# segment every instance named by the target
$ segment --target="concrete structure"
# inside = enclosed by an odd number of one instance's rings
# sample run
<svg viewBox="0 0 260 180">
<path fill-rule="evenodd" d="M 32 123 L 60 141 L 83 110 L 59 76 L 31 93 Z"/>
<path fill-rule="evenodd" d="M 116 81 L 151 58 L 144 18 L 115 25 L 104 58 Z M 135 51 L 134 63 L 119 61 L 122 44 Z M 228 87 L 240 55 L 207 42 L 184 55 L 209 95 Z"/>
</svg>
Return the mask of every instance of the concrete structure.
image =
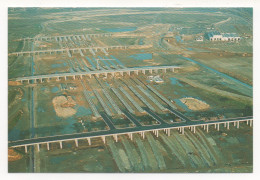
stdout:
<svg viewBox="0 0 260 180">
<path fill-rule="evenodd" d="M 207 122 L 198 120 L 187 122 L 181 122 L 170 124 L 165 124 L 146 126 L 140 126 L 131 128 L 119 129 L 112 129 L 105 131 L 99 131 L 83 133 L 70 134 L 54 136 L 44 137 L 14 141 L 8 142 L 8 147 L 12 147 L 15 148 L 20 147 L 24 147 L 27 154 L 28 150 L 28 146 L 38 145 L 37 146 L 38 151 L 40 151 L 40 144 L 47 144 L 47 148 L 49 151 L 49 143 L 59 143 L 62 150 L 63 146 L 62 142 L 69 141 L 74 141 L 77 148 L 78 146 L 78 140 L 82 140 L 86 139 L 91 146 L 91 138 L 97 138 L 97 137 L 101 138 L 104 143 L 106 143 L 105 139 L 108 135 L 114 137 L 115 141 L 118 141 L 118 135 L 128 135 L 131 140 L 133 140 L 133 133 L 140 134 L 143 139 L 145 138 L 145 132 L 152 132 L 157 138 L 159 135 L 159 131 L 164 131 L 169 137 L 172 130 L 176 129 L 176 130 L 180 131 L 181 135 L 185 133 L 185 128 L 189 129 L 194 133 L 196 133 L 196 128 L 201 127 L 207 132 L 209 132 L 209 126 L 213 126 L 219 131 L 221 125 L 228 130 L 232 122 L 238 129 L 240 124 L 240 123 L 244 122 L 248 125 L 252 126 L 253 118 L 251 115 L 250 117 L 246 117 L 232 118 L 214 121 L 209 121 Z"/>
<path fill-rule="evenodd" d="M 128 68 L 122 69 L 98 70 L 86 72 L 77 72 L 63 73 L 57 74 L 39 75 L 35 76 L 21 77 L 13 79 L 9 79 L 11 80 L 20 81 L 20 82 L 34 80 L 38 80 L 42 81 L 44 79 L 56 79 L 60 80 L 60 78 L 62 78 L 66 79 L 69 77 L 73 78 L 74 79 L 77 77 L 83 78 L 81 77 L 86 76 L 90 77 L 94 75 L 98 77 L 101 75 L 108 76 L 106 75 L 110 74 L 114 77 L 115 73 L 119 73 L 122 75 L 125 73 L 129 75 L 132 73 L 136 73 L 136 71 L 140 71 L 145 74 L 147 70 L 148 71 L 156 71 L 160 70 L 164 72 L 166 72 L 166 70 L 174 71 L 174 69 L 179 68 L 181 68 L 177 66 L 157 66 L 153 67 L 142 67 Z"/>
<path fill-rule="evenodd" d="M 65 52 L 70 51 L 75 52 L 75 51 L 80 53 L 80 49 L 81 51 L 84 50 L 90 50 L 88 51 L 94 50 L 96 51 L 104 49 L 106 50 L 115 49 L 126 49 L 130 46 L 108 46 L 104 47 L 92 47 L 80 48 L 82 47 L 76 48 L 59 49 L 42 50 L 33 51 L 29 51 L 17 52 L 9 53 L 8 56 L 11 55 L 23 55 L 27 54 L 32 55 L 42 54 L 51 53 L 67 53 Z"/>
</svg>

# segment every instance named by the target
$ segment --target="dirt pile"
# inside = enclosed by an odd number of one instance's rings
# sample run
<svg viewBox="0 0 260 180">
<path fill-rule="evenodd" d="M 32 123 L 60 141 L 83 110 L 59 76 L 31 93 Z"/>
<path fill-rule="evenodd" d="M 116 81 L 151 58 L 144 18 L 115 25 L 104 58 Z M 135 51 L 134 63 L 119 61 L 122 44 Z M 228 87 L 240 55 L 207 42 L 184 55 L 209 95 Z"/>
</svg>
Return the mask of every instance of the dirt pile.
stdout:
<svg viewBox="0 0 260 180">
<path fill-rule="evenodd" d="M 12 149 L 8 149 L 8 161 L 14 161 L 18 160 L 22 158 L 22 155 L 16 152 Z"/>
<path fill-rule="evenodd" d="M 197 99 L 190 97 L 186 97 L 188 98 L 184 98 L 180 99 L 182 103 L 183 103 L 190 109 L 194 111 L 205 110 L 210 108 L 210 106 L 206 103 Z"/>
<path fill-rule="evenodd" d="M 77 111 L 73 108 L 76 104 L 76 102 L 71 98 L 73 97 L 67 96 L 69 97 L 62 96 L 59 96 L 55 97 L 52 101 L 52 102 L 57 116 L 67 118 L 65 117 L 69 117 L 75 114 L 76 112 Z"/>
<path fill-rule="evenodd" d="M 22 85 L 22 83 L 17 81 L 8 81 L 8 85 L 11 86 L 15 86 Z"/>
</svg>

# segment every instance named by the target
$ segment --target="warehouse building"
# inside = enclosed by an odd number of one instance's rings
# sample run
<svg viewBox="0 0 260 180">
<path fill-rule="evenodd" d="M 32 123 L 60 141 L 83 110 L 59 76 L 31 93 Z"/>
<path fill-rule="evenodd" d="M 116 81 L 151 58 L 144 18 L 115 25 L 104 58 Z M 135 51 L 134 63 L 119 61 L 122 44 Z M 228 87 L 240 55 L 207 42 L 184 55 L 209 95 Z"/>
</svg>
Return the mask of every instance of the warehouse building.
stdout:
<svg viewBox="0 0 260 180">
<path fill-rule="evenodd" d="M 221 33 L 217 31 L 213 31 L 215 32 L 208 32 L 206 36 L 207 36 L 207 38 L 211 41 L 239 41 L 241 38 L 235 33 Z"/>
</svg>

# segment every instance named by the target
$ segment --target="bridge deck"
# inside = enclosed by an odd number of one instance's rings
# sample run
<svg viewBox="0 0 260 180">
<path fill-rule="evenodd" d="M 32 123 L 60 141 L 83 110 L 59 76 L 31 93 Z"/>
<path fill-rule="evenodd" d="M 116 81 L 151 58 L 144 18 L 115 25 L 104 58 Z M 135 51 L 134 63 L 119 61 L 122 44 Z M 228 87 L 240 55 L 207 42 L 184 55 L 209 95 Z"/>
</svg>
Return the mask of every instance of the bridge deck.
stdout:
<svg viewBox="0 0 260 180">
<path fill-rule="evenodd" d="M 42 143 L 53 142 L 64 141 L 78 139 L 92 138 L 94 137 L 109 136 L 117 134 L 118 135 L 122 134 L 135 133 L 149 131 L 164 129 L 168 129 L 182 127 L 198 126 L 205 125 L 215 124 L 220 123 L 235 122 L 242 121 L 253 120 L 253 116 L 248 116 L 250 117 L 246 117 L 232 118 L 214 121 L 207 121 L 209 122 L 201 121 L 194 121 L 184 122 L 169 124 L 163 124 L 148 126 L 137 126 L 132 128 L 118 129 L 112 129 L 105 131 L 98 131 L 94 132 L 80 133 L 61 135 L 45 137 L 41 137 L 30 139 L 29 139 L 14 141 L 8 143 L 8 147 L 17 147 L 21 146 L 38 144 Z"/>
</svg>

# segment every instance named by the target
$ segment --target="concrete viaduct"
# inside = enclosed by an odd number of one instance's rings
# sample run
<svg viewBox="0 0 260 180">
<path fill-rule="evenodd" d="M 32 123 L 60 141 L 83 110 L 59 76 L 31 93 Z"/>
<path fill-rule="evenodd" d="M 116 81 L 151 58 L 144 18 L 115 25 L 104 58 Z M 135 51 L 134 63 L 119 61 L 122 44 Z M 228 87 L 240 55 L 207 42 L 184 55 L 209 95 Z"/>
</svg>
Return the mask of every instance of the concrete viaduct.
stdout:
<svg viewBox="0 0 260 180">
<path fill-rule="evenodd" d="M 48 81 L 47 82 L 51 79 L 56 78 L 57 82 L 58 80 L 59 82 L 60 78 L 64 78 L 66 81 L 68 77 L 72 77 L 74 79 L 77 77 L 83 78 L 83 76 L 87 76 L 91 78 L 91 76 L 95 76 L 98 77 L 101 75 L 103 75 L 107 77 L 108 74 L 110 74 L 114 77 L 115 73 L 120 73 L 121 75 L 125 75 L 123 74 L 126 73 L 129 75 L 132 73 L 138 74 L 140 72 L 144 74 L 145 74 L 148 70 L 151 74 L 154 70 L 157 74 L 159 70 L 166 72 L 167 70 L 171 70 L 173 73 L 175 68 L 181 68 L 177 66 L 156 66 L 154 67 L 136 67 L 132 68 L 116 69 L 104 70 L 100 70 L 85 72 L 80 72 L 66 73 L 54 74 L 42 75 L 23 77 L 19 77 L 14 79 L 15 81 L 19 81 L 21 82 L 26 81 L 30 82 L 30 80 L 34 80 L 35 84 L 36 83 L 38 79 L 39 82 L 43 82 L 44 79 Z"/>
<path fill-rule="evenodd" d="M 253 117 L 251 116 L 249 117 L 244 117 L 232 118 L 214 121 L 205 121 L 197 120 L 186 122 L 178 122 L 170 124 L 164 124 L 148 126 L 140 126 L 131 128 L 117 129 L 112 129 L 105 131 L 99 131 L 84 133 L 80 133 L 61 135 L 56 136 L 42 137 L 30 139 L 21 140 L 8 142 L 8 147 L 16 148 L 17 147 L 24 147 L 26 154 L 28 150 L 28 146 L 36 145 L 39 152 L 40 150 L 40 145 L 46 145 L 48 150 L 50 150 L 50 143 L 59 143 L 61 150 L 63 147 L 63 142 L 68 141 L 74 141 L 77 148 L 79 144 L 78 140 L 85 139 L 87 140 L 89 145 L 91 145 L 91 138 L 101 138 L 105 144 L 107 136 L 112 136 L 117 143 L 118 139 L 118 136 L 123 135 L 127 135 L 133 141 L 133 134 L 140 134 L 143 139 L 145 139 L 145 132 L 152 132 L 157 138 L 159 135 L 159 131 L 164 131 L 169 137 L 172 130 L 177 129 L 180 133 L 184 134 L 185 129 L 190 129 L 194 133 L 196 133 L 196 128 L 201 127 L 207 132 L 209 131 L 209 126 L 214 126 L 217 131 L 219 131 L 221 125 L 228 130 L 232 124 L 239 129 L 240 123 L 244 122 L 251 127 L 253 122 Z"/>
<path fill-rule="evenodd" d="M 69 51 L 75 52 L 75 51 L 80 53 L 80 51 L 85 50 L 96 50 L 94 51 L 101 50 L 99 51 L 108 50 L 106 51 L 113 49 L 126 49 L 130 46 L 107 46 L 105 47 L 95 47 L 79 48 L 75 48 L 59 49 L 42 50 L 32 51 L 15 52 L 13 52 L 8 54 L 8 56 L 12 55 L 16 55 L 16 56 L 20 55 L 29 54 L 29 55 L 36 54 L 43 54 L 50 53 L 48 54 L 55 53 L 59 53 L 57 52 L 64 53 L 65 53 Z"/>
<path fill-rule="evenodd" d="M 79 37 L 85 39 L 85 36 L 88 40 L 88 37 L 102 37 L 111 36 L 114 34 L 110 33 L 102 33 L 98 34 L 87 34 L 83 35 L 85 34 L 81 35 L 70 35 L 54 36 L 39 37 L 31 38 L 23 38 L 15 40 L 17 41 L 28 40 L 32 40 L 36 41 L 35 40 L 39 41 L 46 40 L 56 40 L 58 38 L 76 37 Z"/>
</svg>

